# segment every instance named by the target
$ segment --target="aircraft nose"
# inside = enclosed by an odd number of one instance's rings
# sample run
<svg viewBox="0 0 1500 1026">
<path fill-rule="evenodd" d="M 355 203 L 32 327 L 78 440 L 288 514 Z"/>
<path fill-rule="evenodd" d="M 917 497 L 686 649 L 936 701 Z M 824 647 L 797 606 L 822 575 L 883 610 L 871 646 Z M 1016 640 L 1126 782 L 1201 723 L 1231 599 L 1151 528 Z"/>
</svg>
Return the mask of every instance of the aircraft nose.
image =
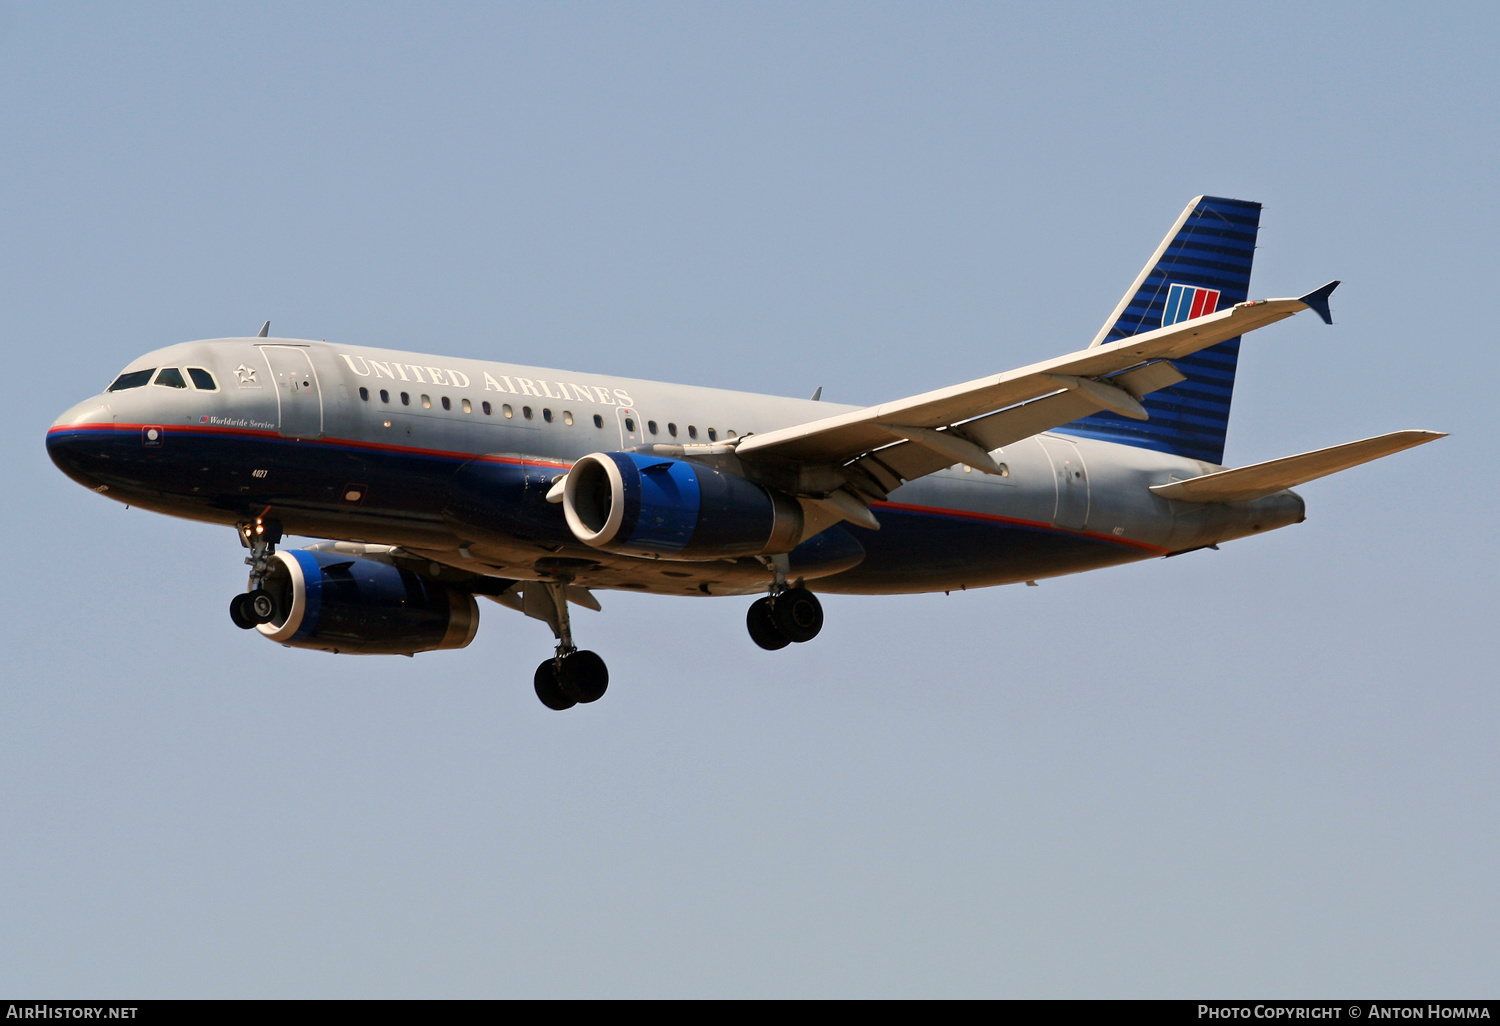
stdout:
<svg viewBox="0 0 1500 1026">
<path fill-rule="evenodd" d="M 70 477 L 88 487 L 95 487 L 89 472 L 95 462 L 97 445 L 91 438 L 97 438 L 97 431 L 113 431 L 116 416 L 109 404 L 97 397 L 71 407 L 55 420 L 48 431 L 46 443 L 49 456 L 57 467 Z"/>
<path fill-rule="evenodd" d="M 113 426 L 115 418 L 113 411 L 109 404 L 97 397 L 73 406 L 53 421 L 52 428 L 76 428 L 88 425 Z"/>
</svg>

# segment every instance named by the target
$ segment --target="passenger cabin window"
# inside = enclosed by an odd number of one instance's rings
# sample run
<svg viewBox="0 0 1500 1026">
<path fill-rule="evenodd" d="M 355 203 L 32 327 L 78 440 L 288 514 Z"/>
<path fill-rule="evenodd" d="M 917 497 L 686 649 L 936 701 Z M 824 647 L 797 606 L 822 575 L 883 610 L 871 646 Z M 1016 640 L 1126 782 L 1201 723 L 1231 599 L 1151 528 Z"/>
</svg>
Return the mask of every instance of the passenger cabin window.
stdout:
<svg viewBox="0 0 1500 1026">
<path fill-rule="evenodd" d="M 382 389 L 379 394 L 382 403 L 389 403 L 390 399 L 388 390 Z M 407 399 L 403 393 L 403 403 Z"/>
<path fill-rule="evenodd" d="M 563 420 L 565 425 L 570 426 L 574 425 L 574 418 L 570 411 L 563 411 Z"/>
<path fill-rule="evenodd" d="M 184 389 L 188 387 L 180 370 L 176 368 L 163 368 L 158 373 L 153 384 L 175 388 Z"/>
<path fill-rule="evenodd" d="M 451 403 L 449 397 L 445 396 L 441 398 L 441 403 L 444 410 L 451 410 Z"/>
<path fill-rule="evenodd" d="M 362 401 L 368 401 L 369 397 L 369 390 L 365 387 L 361 386 L 359 389 L 359 394 Z"/>
<path fill-rule="evenodd" d="M 698 435 L 697 428 L 692 425 L 688 425 L 688 434 L 691 439 L 697 439 Z"/>
<path fill-rule="evenodd" d="M 593 421 L 596 428 L 603 429 L 603 419 L 601 415 L 595 414 L 593 417 Z"/>
<path fill-rule="evenodd" d="M 402 392 L 400 395 L 400 399 L 403 406 L 410 406 L 410 397 L 408 393 Z M 381 393 L 384 397 L 384 392 Z"/>
<path fill-rule="evenodd" d="M 432 405 L 430 397 L 424 394 L 421 397 L 421 404 L 424 409 L 431 409 Z"/>
<path fill-rule="evenodd" d="M 651 434 L 658 434 L 658 424 L 653 420 L 649 420 L 647 424 L 648 429 Z"/>
<path fill-rule="evenodd" d="M 482 410 L 485 415 L 492 415 L 492 407 L 489 401 L 482 401 Z"/>
<path fill-rule="evenodd" d="M 529 420 L 533 418 L 533 411 L 531 407 L 527 406 L 523 406 L 522 410 L 524 418 Z"/>
<path fill-rule="evenodd" d="M 636 430 L 633 418 L 627 418 L 625 420 L 625 424 L 627 432 L 633 432 Z"/>
<path fill-rule="evenodd" d="M 196 389 L 208 391 L 217 391 L 217 384 L 211 373 L 202 368 L 190 367 L 187 372 Z"/>
<path fill-rule="evenodd" d="M 106 391 L 112 392 L 125 390 L 147 385 L 156 369 L 151 368 L 132 372 L 122 373 Z"/>
<path fill-rule="evenodd" d="M 707 429 L 707 436 L 710 441 L 717 441 L 717 433 L 715 428 L 711 427 Z"/>
<path fill-rule="evenodd" d="M 461 402 L 462 411 L 467 414 L 471 414 L 473 410 L 471 402 L 467 399 L 463 399 Z"/>
<path fill-rule="evenodd" d="M 513 408 L 508 404 L 503 404 L 502 407 L 503 414 L 505 418 L 509 419 L 513 418 L 514 414 Z"/>
<path fill-rule="evenodd" d="M 677 424 L 668 422 L 670 423 L 667 425 L 669 436 L 676 437 L 678 433 Z"/>
<path fill-rule="evenodd" d="M 553 419 L 553 414 L 550 408 L 543 408 L 543 418 L 546 423 L 551 423 Z"/>
</svg>

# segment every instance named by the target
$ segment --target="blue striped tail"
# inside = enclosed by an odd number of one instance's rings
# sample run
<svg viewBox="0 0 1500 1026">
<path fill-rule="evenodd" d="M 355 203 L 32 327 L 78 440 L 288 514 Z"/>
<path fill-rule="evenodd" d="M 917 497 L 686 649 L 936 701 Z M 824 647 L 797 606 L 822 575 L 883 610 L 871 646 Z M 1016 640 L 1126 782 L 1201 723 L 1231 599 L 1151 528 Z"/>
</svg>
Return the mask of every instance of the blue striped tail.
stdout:
<svg viewBox="0 0 1500 1026">
<path fill-rule="evenodd" d="M 1247 301 L 1248 289 L 1261 209 L 1261 204 L 1204 195 L 1190 203 L 1092 345 L 1097 346 Z M 1103 410 L 1058 429 L 1067 433 L 1153 449 L 1221 465 L 1240 341 L 1239 336 L 1187 357 L 1172 361 L 1187 380 L 1146 396 L 1142 402 L 1151 419 L 1137 422 Z"/>
</svg>

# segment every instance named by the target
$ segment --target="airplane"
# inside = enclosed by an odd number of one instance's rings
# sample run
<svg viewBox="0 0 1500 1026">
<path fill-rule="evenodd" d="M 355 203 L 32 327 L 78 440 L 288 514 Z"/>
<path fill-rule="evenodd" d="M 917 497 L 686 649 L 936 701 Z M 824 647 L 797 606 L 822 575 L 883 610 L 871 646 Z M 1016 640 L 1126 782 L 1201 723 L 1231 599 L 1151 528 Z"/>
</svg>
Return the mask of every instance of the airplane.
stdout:
<svg viewBox="0 0 1500 1026">
<path fill-rule="evenodd" d="M 341 653 L 402 654 L 467 647 L 478 628 L 478 595 L 548 624 L 556 646 L 532 677 L 537 698 L 554 711 L 599 700 L 610 682 L 603 658 L 574 644 L 569 605 L 599 610 L 596 591 L 625 590 L 676 596 L 755 596 L 745 615 L 751 640 L 767 651 L 813 640 L 824 622 L 818 594 L 885 594 L 945 591 L 1018 583 L 1198 550 L 1303 521 L 1304 501 L 1291 487 L 1445 436 L 1408 429 L 1241 468 L 1223 466 L 1223 450 L 1241 336 L 1309 309 L 1330 325 L 1332 282 L 1296 298 L 1248 299 L 1261 204 L 1203 195 L 1188 203 L 1089 346 L 1069 355 L 867 408 L 798 399 L 273 336 L 225 338 L 170 345 L 133 359 L 103 392 L 67 410 L 47 431 L 48 455 L 67 476 L 107 498 L 165 514 L 235 527 L 250 569 L 246 590 L 230 602 L 231 620 L 285 646 Z M 277 550 L 285 534 L 324 539 L 303 549 Z"/>
</svg>

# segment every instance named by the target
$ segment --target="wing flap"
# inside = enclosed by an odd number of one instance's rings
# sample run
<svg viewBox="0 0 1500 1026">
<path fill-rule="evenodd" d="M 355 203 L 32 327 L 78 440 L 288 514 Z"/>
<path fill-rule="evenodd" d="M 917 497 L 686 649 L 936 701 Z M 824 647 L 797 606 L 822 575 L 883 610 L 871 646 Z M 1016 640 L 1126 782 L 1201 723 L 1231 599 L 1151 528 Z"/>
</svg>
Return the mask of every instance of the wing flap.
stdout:
<svg viewBox="0 0 1500 1026">
<path fill-rule="evenodd" d="M 1097 411 L 1101 408 L 1087 393 L 1080 391 L 1064 391 L 1037 400 L 1011 407 L 967 423 L 963 427 L 965 433 L 990 450 L 1001 448 Z"/>
<path fill-rule="evenodd" d="M 1174 500 L 1199 503 L 1215 503 L 1247 501 L 1280 491 L 1443 437 L 1445 433 L 1422 430 L 1405 430 L 1386 434 L 1324 449 L 1240 468 L 1221 471 L 1188 480 L 1151 486 L 1152 493 Z"/>
<path fill-rule="evenodd" d="M 991 457 L 988 451 L 954 430 L 938 430 L 890 425 L 889 430 L 916 446 L 925 450 L 937 457 L 946 457 L 944 464 L 964 464 L 988 474 L 999 474 L 1000 470 Z"/>
<path fill-rule="evenodd" d="M 1169 361 L 1161 360 L 1119 374 L 1110 379 L 1111 383 L 1125 390 L 1138 400 L 1150 393 L 1187 380 L 1187 376 Z"/>
</svg>

